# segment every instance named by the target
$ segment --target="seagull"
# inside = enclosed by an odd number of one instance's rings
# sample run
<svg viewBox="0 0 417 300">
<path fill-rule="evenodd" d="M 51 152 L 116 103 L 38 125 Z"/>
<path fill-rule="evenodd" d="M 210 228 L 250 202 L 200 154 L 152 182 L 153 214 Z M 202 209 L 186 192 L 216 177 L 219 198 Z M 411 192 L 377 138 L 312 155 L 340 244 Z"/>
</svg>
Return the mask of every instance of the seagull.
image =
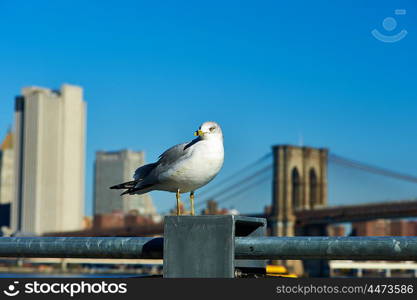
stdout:
<svg viewBox="0 0 417 300">
<path fill-rule="evenodd" d="M 145 165 L 138 168 L 135 172 L 133 177 L 133 181 L 126 182 L 110 187 L 110 189 L 126 189 L 121 195 L 130 194 L 128 195 L 141 194 L 156 190 L 172 192 L 176 192 L 177 208 L 177 215 L 181 215 L 180 206 L 180 194 L 190 192 L 190 197 L 191 215 L 194 215 L 194 192 L 211 181 L 221 170 L 224 160 L 223 134 L 220 125 L 215 122 L 204 122 L 194 134 L 198 137 L 189 142 L 176 145 L 170 148 L 161 154 L 157 162 Z"/>
</svg>

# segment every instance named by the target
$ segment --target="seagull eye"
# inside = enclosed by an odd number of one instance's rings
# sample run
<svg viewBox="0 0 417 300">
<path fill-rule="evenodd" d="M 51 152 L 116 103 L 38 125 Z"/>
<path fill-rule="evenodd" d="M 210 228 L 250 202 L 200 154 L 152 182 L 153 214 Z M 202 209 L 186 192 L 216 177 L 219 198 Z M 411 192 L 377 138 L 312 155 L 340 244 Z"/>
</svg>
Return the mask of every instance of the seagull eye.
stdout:
<svg viewBox="0 0 417 300">
<path fill-rule="evenodd" d="M 208 129 L 210 130 L 208 131 L 213 132 L 215 129 L 215 127 L 212 127 Z"/>
</svg>

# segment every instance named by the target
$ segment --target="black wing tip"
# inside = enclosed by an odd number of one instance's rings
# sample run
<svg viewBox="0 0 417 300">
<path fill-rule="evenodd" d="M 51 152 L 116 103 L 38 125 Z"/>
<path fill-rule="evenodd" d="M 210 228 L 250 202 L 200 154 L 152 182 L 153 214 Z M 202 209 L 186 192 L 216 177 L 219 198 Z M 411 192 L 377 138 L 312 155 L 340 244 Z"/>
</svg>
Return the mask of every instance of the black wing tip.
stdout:
<svg viewBox="0 0 417 300">
<path fill-rule="evenodd" d="M 129 188 L 125 191 L 122 194 L 121 192 L 121 196 L 128 194 L 130 195 L 134 195 L 135 193 L 144 189 L 146 189 L 152 186 L 154 184 L 149 184 L 142 186 L 138 188 L 132 187 L 134 188 Z"/>
<path fill-rule="evenodd" d="M 137 183 L 137 181 L 135 180 L 127 182 L 126 182 L 112 186 L 111 185 L 110 189 L 129 189 L 134 187 Z"/>
<path fill-rule="evenodd" d="M 119 184 L 117 185 L 115 185 L 108 188 L 110 189 L 122 189 L 123 188 L 123 184 Z"/>
<path fill-rule="evenodd" d="M 130 188 L 128 189 L 122 193 L 121 192 L 120 196 L 127 195 L 127 194 L 130 195 L 134 195 L 135 192 L 141 189 L 137 188 Z"/>
</svg>

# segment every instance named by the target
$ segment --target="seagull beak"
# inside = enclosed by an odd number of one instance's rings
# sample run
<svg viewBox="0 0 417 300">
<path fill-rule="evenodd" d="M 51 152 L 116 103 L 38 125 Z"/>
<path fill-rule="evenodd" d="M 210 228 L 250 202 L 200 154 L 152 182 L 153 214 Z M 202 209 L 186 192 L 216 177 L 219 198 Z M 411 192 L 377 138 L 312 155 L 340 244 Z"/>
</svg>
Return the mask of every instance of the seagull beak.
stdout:
<svg viewBox="0 0 417 300">
<path fill-rule="evenodd" d="M 204 132 L 203 131 L 199 129 L 200 130 L 195 131 L 194 134 L 196 136 L 203 136 L 204 134 Z"/>
</svg>

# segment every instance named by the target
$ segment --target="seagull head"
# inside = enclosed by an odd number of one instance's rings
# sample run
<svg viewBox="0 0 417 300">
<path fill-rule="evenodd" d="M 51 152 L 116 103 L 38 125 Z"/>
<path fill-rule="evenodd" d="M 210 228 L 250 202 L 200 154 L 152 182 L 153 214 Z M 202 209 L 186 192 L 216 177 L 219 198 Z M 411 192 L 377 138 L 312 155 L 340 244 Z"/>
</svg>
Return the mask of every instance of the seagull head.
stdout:
<svg viewBox="0 0 417 300">
<path fill-rule="evenodd" d="M 209 121 L 208 122 L 204 122 L 194 134 L 195 136 L 199 136 L 202 139 L 221 138 L 223 137 L 222 131 L 220 125 L 215 122 Z"/>
</svg>

